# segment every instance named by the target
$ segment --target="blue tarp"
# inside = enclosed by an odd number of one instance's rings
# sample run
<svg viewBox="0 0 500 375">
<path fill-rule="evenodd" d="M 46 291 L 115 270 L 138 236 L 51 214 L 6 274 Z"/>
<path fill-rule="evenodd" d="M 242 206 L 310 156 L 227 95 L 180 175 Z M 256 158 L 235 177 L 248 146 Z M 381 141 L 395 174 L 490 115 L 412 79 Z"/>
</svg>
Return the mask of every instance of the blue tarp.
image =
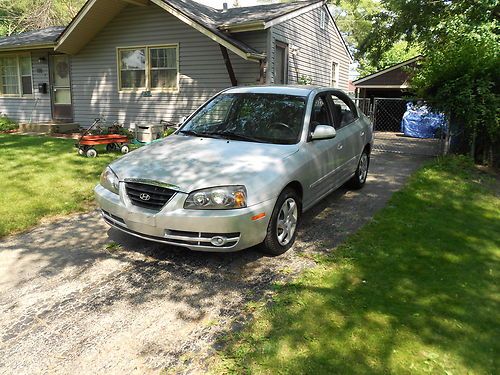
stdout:
<svg viewBox="0 0 500 375">
<path fill-rule="evenodd" d="M 410 102 L 407 105 L 407 110 L 404 114 L 401 123 L 401 132 L 410 137 L 421 138 L 439 138 L 446 127 L 446 120 L 444 114 L 432 113 L 426 105 L 417 106 Z"/>
</svg>

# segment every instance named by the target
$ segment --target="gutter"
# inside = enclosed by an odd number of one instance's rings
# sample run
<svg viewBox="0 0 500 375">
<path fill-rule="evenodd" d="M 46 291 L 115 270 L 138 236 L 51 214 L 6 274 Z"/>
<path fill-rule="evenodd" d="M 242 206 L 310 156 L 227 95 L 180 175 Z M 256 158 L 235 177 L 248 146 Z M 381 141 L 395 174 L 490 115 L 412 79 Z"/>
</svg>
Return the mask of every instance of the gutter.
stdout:
<svg viewBox="0 0 500 375">
<path fill-rule="evenodd" d="M 234 24 L 224 24 L 220 26 L 219 27 L 220 30 L 228 32 L 236 32 L 234 33 L 252 31 L 265 30 L 266 28 L 266 23 L 263 21 L 255 21 L 251 22 Z"/>
<path fill-rule="evenodd" d="M 56 45 L 55 43 L 51 43 L 49 44 L 32 45 L 24 46 L 15 46 L 1 47 L 0 45 L 0 52 L 17 51 L 26 50 L 47 49 L 54 49 Z"/>
</svg>

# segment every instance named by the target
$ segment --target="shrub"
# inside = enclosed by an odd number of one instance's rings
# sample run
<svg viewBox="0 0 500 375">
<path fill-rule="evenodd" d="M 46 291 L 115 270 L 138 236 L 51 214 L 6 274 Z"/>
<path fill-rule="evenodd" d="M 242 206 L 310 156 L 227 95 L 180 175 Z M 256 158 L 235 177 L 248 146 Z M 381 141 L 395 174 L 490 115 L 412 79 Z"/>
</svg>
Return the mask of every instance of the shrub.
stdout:
<svg viewBox="0 0 500 375">
<path fill-rule="evenodd" d="M 19 125 L 18 124 L 7 117 L 5 116 L 0 116 L 0 132 L 5 132 L 14 130 L 18 129 Z"/>
<path fill-rule="evenodd" d="M 467 24 L 463 17 L 459 16 L 447 23 L 447 38 L 429 48 L 422 66 L 412 81 L 412 85 L 416 89 L 418 96 L 422 97 L 431 102 L 433 107 L 447 114 L 451 123 L 451 131 L 456 135 L 461 135 L 470 151 L 477 161 L 493 162 L 494 145 L 500 140 L 498 78 L 500 74 L 498 61 L 499 53 L 498 47 L 499 39 L 496 22 L 472 27 Z"/>
</svg>

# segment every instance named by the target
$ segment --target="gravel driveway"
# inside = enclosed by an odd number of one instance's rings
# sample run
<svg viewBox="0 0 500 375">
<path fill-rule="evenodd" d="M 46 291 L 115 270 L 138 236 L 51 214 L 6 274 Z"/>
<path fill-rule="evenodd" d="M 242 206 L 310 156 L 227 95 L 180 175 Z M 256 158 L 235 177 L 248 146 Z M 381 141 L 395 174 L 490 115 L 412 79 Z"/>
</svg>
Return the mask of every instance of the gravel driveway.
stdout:
<svg viewBox="0 0 500 375">
<path fill-rule="evenodd" d="M 376 211 L 383 207 L 393 192 L 401 188 L 407 177 L 427 159 L 424 157 L 374 152 L 369 180 L 364 189 L 354 192 L 340 189 L 305 214 L 295 247 L 282 257 L 269 258 L 252 249 L 232 254 L 216 254 L 198 253 L 132 238 L 109 228 L 101 221 L 96 212 L 73 216 L 39 226 L 27 233 L 0 240 L 0 374 L 59 373 L 158 374 L 161 369 L 168 368 L 175 372 L 203 372 L 203 359 L 212 352 L 216 335 L 235 326 L 245 302 L 266 296 L 274 282 L 292 277 L 301 270 L 314 265 L 312 258 L 303 255 L 330 250 L 351 233 L 369 220 Z"/>
</svg>

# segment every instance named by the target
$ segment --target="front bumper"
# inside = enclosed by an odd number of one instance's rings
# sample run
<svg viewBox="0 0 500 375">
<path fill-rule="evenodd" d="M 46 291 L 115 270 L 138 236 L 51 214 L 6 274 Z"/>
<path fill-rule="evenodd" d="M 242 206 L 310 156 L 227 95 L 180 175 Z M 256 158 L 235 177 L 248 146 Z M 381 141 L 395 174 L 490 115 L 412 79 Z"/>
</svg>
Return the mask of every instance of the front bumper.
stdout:
<svg viewBox="0 0 500 375">
<path fill-rule="evenodd" d="M 94 192 L 104 220 L 111 226 L 131 235 L 152 241 L 184 247 L 199 251 L 224 252 L 238 251 L 262 243 L 266 235 L 268 224 L 274 208 L 275 200 L 269 200 L 244 209 L 222 210 L 188 210 L 183 208 L 187 194 L 179 192 L 175 194 L 165 206 L 158 212 L 133 205 L 125 192 L 124 184 L 120 183 L 119 195 L 113 193 L 99 185 L 95 186 Z M 265 217 L 258 220 L 252 220 L 253 217 L 265 212 Z"/>
</svg>

